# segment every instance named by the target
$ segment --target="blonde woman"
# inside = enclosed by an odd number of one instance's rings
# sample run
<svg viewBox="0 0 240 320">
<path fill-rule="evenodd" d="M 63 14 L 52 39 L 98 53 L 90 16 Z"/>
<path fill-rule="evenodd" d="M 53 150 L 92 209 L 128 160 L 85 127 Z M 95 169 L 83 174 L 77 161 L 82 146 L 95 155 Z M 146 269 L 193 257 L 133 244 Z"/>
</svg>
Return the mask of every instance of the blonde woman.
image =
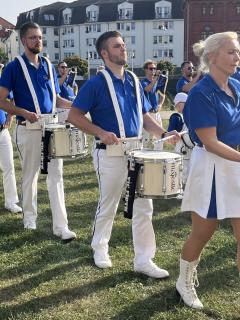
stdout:
<svg viewBox="0 0 240 320">
<path fill-rule="evenodd" d="M 180 274 L 176 284 L 176 289 L 185 303 L 192 308 L 200 309 L 204 307 L 197 295 L 195 288 L 197 281 L 196 269 L 200 259 L 201 252 L 214 233 L 220 220 L 230 218 L 237 244 L 237 266 L 240 271 L 240 178 L 240 133 L 240 83 L 229 76 L 235 72 L 239 62 L 239 45 L 237 33 L 233 32 L 224 32 L 211 35 L 205 41 L 201 41 L 193 46 L 194 54 L 200 58 L 200 69 L 207 75 L 192 88 L 184 108 L 184 119 L 197 146 L 193 150 L 189 175 L 184 194 L 182 206 L 182 211 L 192 211 L 192 230 L 182 249 L 180 264 Z"/>
</svg>

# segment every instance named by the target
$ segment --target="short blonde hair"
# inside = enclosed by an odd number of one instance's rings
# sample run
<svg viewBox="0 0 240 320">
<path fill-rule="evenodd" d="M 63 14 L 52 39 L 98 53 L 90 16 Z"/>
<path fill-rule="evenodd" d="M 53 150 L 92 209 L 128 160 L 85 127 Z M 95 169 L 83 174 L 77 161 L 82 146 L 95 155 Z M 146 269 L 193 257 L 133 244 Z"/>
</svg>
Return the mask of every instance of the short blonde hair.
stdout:
<svg viewBox="0 0 240 320">
<path fill-rule="evenodd" d="M 229 31 L 227 32 L 215 33 L 206 38 L 204 41 L 202 40 L 197 43 L 196 42 L 193 46 L 193 51 L 195 55 L 196 56 L 200 58 L 200 62 L 199 69 L 204 72 L 208 72 L 209 70 L 209 59 L 208 55 L 211 53 L 217 52 L 222 46 L 224 41 L 227 40 L 238 40 L 238 34 L 235 32 Z"/>
</svg>

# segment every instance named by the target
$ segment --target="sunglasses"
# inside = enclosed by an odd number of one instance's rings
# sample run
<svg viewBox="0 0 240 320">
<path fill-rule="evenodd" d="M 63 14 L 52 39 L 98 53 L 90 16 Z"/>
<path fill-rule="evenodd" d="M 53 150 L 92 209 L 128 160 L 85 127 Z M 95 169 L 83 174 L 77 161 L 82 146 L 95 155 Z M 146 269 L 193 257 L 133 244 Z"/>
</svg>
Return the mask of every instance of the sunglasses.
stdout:
<svg viewBox="0 0 240 320">
<path fill-rule="evenodd" d="M 148 70 L 152 71 L 157 69 L 153 67 L 152 67 L 148 68 Z"/>
<path fill-rule="evenodd" d="M 68 67 L 66 66 L 60 66 L 60 68 L 65 69 Z"/>
<path fill-rule="evenodd" d="M 194 70 L 194 67 L 188 67 L 187 70 L 190 70 L 188 71 L 193 70 Z"/>
</svg>

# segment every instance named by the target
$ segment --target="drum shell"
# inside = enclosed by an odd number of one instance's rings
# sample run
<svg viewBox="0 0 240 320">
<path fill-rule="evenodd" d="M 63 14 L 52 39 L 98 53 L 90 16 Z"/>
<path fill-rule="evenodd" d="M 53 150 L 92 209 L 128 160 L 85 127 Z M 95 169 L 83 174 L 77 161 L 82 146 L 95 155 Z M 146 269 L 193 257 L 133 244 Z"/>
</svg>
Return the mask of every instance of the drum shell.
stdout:
<svg viewBox="0 0 240 320">
<path fill-rule="evenodd" d="M 170 198 L 182 193 L 182 158 L 180 155 L 172 153 L 155 151 L 154 157 L 147 158 L 147 151 L 144 151 L 144 158 L 141 158 L 140 152 L 137 156 L 133 156 L 136 163 L 141 163 L 142 167 L 141 168 L 138 176 L 136 188 L 136 192 L 139 197 L 148 198 Z M 153 155 L 153 150 L 148 153 Z M 164 156 L 168 156 L 165 159 Z"/>
<path fill-rule="evenodd" d="M 87 151 L 87 143 L 86 136 L 83 132 L 76 128 L 68 128 L 65 126 L 53 127 L 55 128 L 47 127 L 44 130 L 52 132 L 49 144 L 49 153 L 52 158 L 70 158 L 83 155 L 86 155 Z"/>
</svg>

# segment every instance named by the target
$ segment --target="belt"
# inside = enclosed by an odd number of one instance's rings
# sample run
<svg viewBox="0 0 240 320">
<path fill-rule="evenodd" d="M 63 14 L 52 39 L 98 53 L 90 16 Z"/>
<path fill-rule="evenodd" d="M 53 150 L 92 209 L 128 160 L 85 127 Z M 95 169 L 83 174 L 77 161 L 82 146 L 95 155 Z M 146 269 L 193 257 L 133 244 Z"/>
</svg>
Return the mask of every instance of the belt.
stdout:
<svg viewBox="0 0 240 320">
<path fill-rule="evenodd" d="M 24 120 L 17 120 L 17 125 L 26 126 L 26 121 Z"/>
<path fill-rule="evenodd" d="M 106 144 L 102 143 L 97 143 L 96 145 L 96 149 L 102 149 L 106 150 Z"/>
</svg>

